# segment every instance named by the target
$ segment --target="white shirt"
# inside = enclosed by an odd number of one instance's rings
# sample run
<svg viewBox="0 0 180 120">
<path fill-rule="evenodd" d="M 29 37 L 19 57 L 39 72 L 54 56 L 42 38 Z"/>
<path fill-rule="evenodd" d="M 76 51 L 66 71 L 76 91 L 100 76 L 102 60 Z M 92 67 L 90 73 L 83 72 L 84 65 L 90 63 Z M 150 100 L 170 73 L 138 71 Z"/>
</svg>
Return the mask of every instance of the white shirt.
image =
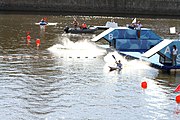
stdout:
<svg viewBox="0 0 180 120">
<path fill-rule="evenodd" d="M 175 50 L 173 47 L 173 55 L 177 55 L 178 51 L 177 47 Z"/>
<path fill-rule="evenodd" d="M 142 24 L 138 24 L 140 23 L 136 24 L 137 28 L 135 29 L 140 30 L 142 26 Z"/>
</svg>

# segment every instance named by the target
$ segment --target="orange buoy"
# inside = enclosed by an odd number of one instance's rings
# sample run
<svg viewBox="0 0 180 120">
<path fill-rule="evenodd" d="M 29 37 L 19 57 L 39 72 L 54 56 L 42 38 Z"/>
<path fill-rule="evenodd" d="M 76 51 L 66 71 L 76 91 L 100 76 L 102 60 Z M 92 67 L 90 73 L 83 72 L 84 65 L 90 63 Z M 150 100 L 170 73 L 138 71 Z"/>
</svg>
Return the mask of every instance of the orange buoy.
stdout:
<svg viewBox="0 0 180 120">
<path fill-rule="evenodd" d="M 40 39 L 36 39 L 36 44 L 38 48 L 40 45 Z"/>
<path fill-rule="evenodd" d="M 180 95 L 177 95 L 176 98 L 176 103 L 178 103 L 179 105 L 180 101 Z"/>
<path fill-rule="evenodd" d="M 31 36 L 29 35 L 28 34 L 26 38 L 28 39 L 26 40 L 29 40 L 31 39 Z"/>
<path fill-rule="evenodd" d="M 147 87 L 147 82 L 145 81 L 141 83 L 141 87 L 144 89 L 148 88 Z"/>
</svg>

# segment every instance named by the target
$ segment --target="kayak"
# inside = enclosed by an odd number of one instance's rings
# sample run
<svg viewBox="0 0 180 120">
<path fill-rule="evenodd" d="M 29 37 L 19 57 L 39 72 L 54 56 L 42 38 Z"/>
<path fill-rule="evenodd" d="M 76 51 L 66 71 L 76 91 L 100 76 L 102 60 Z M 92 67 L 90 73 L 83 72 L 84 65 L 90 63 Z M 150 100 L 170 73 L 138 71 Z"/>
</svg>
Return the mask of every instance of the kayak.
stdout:
<svg viewBox="0 0 180 120">
<path fill-rule="evenodd" d="M 49 25 L 53 26 L 54 25 L 55 26 L 59 23 L 55 23 L 43 22 L 38 22 L 40 23 L 35 23 L 35 25 L 46 25 L 51 26 Z"/>
<path fill-rule="evenodd" d="M 67 33 L 79 34 L 80 33 L 94 33 L 97 29 L 98 28 L 92 27 L 85 29 L 77 28 L 73 28 L 65 27 L 64 31 Z"/>
<path fill-rule="evenodd" d="M 113 67 L 109 66 L 110 70 L 109 69 L 110 72 L 116 70 L 121 70 L 123 68 L 117 67 Z"/>
</svg>

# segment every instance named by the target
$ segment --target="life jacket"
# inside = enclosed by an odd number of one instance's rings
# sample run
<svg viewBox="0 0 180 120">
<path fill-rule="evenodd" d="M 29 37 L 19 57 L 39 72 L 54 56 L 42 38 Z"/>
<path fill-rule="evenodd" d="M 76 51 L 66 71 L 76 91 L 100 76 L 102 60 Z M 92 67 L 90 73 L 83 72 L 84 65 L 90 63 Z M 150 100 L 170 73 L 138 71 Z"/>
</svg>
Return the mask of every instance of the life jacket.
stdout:
<svg viewBox="0 0 180 120">
<path fill-rule="evenodd" d="M 82 25 L 82 28 L 87 28 L 87 26 L 84 22 Z"/>
</svg>

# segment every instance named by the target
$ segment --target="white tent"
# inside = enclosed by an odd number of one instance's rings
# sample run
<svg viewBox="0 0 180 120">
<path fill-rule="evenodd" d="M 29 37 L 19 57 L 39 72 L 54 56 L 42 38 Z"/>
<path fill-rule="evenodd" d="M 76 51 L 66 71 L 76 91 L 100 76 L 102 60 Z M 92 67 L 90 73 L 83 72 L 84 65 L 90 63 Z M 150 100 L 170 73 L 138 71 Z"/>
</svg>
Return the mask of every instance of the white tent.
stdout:
<svg viewBox="0 0 180 120">
<path fill-rule="evenodd" d="M 170 34 L 176 34 L 176 28 L 174 27 L 170 27 Z"/>
</svg>

